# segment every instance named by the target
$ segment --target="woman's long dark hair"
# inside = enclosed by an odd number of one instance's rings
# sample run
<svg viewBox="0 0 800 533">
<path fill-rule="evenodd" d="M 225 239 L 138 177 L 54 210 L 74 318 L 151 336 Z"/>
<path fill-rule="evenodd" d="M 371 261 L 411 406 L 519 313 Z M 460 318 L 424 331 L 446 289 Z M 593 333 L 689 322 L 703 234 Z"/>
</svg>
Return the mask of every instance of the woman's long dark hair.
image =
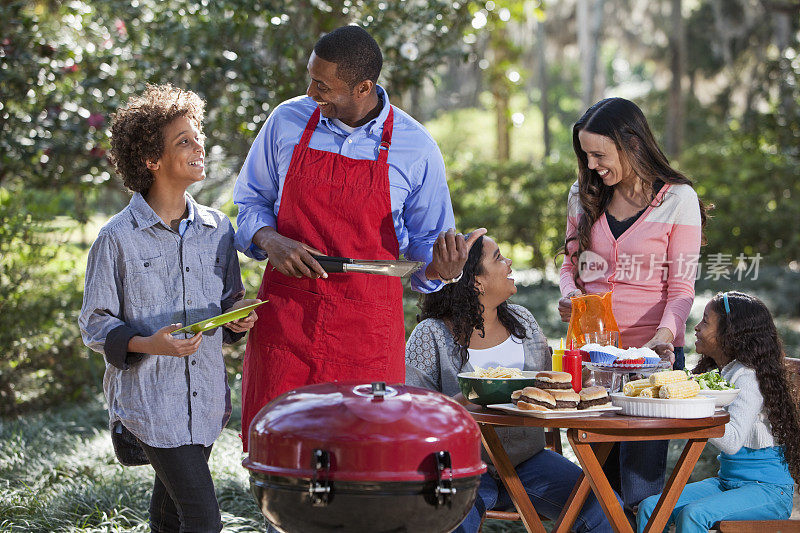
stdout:
<svg viewBox="0 0 800 533">
<path fill-rule="evenodd" d="M 645 193 L 651 204 L 655 198 L 655 188 L 657 180 L 667 184 L 686 184 L 693 186 L 692 181 L 671 166 L 667 158 L 658 146 L 645 117 L 640 108 L 631 101 L 621 98 L 608 98 L 598 102 L 588 109 L 573 127 L 573 146 L 578 162 L 579 201 L 583 211 L 579 219 L 576 235 L 566 239 L 562 251 L 575 266 L 573 275 L 576 286 L 583 288 L 583 283 L 580 279 L 577 263 L 581 253 L 590 249 L 592 227 L 606 209 L 613 195 L 614 187 L 606 186 L 595 170 L 589 170 L 587 156 L 580 146 L 579 133 L 584 130 L 612 139 L 619 153 L 628 163 L 636 175 L 642 180 Z M 568 254 L 567 246 L 571 240 L 577 240 L 578 248 L 573 255 Z M 700 200 L 701 224 L 705 227 L 707 207 Z"/>
<path fill-rule="evenodd" d="M 419 305 L 421 312 L 417 317 L 418 321 L 430 318 L 441 319 L 451 325 L 456 347 L 454 355 L 459 364 L 458 369 L 463 368 L 469 357 L 467 350 L 473 330 L 478 330 L 485 336 L 483 312 L 484 308 L 479 299 L 480 294 L 475 282 L 477 276 L 483 273 L 482 261 L 484 237 L 479 237 L 473 245 L 464 266 L 462 278 L 458 282 L 446 285 L 440 291 L 421 295 Z M 497 309 L 498 319 L 509 333 L 521 339 L 526 337 L 525 327 L 505 301 Z"/>
<path fill-rule="evenodd" d="M 723 294 L 717 294 L 711 301 L 711 309 L 719 318 L 717 332 L 717 343 L 726 356 L 752 368 L 755 372 L 775 441 L 783 447 L 783 453 L 792 476 L 796 482 L 800 481 L 800 409 L 795 401 L 784 360 L 785 353 L 770 311 L 761 300 L 740 292 L 726 292 L 730 312 L 726 312 Z M 693 372 L 706 371 L 717 366 L 705 355 Z"/>
</svg>

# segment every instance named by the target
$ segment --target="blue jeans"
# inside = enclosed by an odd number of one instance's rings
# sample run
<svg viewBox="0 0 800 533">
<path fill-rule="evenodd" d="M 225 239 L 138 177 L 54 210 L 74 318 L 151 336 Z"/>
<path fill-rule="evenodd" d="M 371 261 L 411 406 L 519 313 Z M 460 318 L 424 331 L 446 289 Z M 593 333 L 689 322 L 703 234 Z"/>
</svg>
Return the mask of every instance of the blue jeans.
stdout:
<svg viewBox="0 0 800 533">
<path fill-rule="evenodd" d="M 776 520 L 788 518 L 792 513 L 793 485 L 783 485 L 753 481 L 727 480 L 715 477 L 686 485 L 670 517 L 668 525 L 675 522 L 677 533 L 686 533 L 705 532 L 720 520 Z M 637 519 L 637 533 L 642 533 L 657 504 L 660 495 L 655 495 L 644 500 L 639 507 Z"/>
<path fill-rule="evenodd" d="M 580 468 L 559 454 L 546 449 L 518 465 L 515 469 L 537 512 L 551 519 L 556 519 L 560 514 L 581 472 Z M 482 475 L 476 501 L 473 507 L 454 533 L 476 533 L 479 529 L 482 517 L 487 509 L 505 510 L 514 506 L 503 483 L 487 473 Z M 573 529 L 578 532 L 609 532 L 613 530 L 595 496 L 591 492 L 579 514 Z"/>
<path fill-rule="evenodd" d="M 629 511 L 645 498 L 659 493 L 664 489 L 667 456 L 669 441 L 638 441 L 622 442 L 614 446 L 603 468 L 612 486 L 621 496 L 626 507 Z M 673 369 L 683 369 L 685 365 L 684 347 L 674 347 L 675 361 Z"/>
<path fill-rule="evenodd" d="M 684 347 L 674 347 L 675 362 L 673 365 L 673 370 L 685 369 L 685 358 Z"/>
<path fill-rule="evenodd" d="M 216 533 L 222 529 L 221 517 L 212 479 L 207 462 L 213 446 L 189 445 L 172 448 L 153 448 L 141 442 L 143 449 L 156 473 L 150 505 L 150 524 L 152 533 L 168 533 L 189 532 Z"/>
</svg>

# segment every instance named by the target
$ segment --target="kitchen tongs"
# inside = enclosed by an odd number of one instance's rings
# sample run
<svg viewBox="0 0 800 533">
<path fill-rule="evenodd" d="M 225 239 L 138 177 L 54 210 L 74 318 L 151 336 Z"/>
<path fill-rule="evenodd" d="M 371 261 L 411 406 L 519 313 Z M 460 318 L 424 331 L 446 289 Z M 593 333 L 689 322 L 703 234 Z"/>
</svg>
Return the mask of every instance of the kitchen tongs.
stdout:
<svg viewBox="0 0 800 533">
<path fill-rule="evenodd" d="M 360 260 L 349 258 L 325 256 L 319 256 L 313 255 L 314 259 L 321 265 L 326 272 L 331 273 L 337 273 L 356 272 L 401 277 L 407 276 L 415 272 L 421 268 L 424 263 L 415 261 L 395 260 Z"/>
</svg>

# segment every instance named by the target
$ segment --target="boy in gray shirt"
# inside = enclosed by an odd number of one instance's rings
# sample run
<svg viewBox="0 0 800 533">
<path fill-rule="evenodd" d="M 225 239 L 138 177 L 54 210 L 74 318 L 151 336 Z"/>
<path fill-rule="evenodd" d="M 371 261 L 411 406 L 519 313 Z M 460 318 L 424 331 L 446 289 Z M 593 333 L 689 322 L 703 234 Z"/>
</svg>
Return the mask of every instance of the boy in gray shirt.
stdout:
<svg viewBox="0 0 800 533">
<path fill-rule="evenodd" d="M 84 344 L 105 356 L 104 390 L 108 404 L 115 450 L 123 464 L 152 464 L 156 474 L 150 509 L 151 531 L 220 531 L 220 514 L 207 461 L 213 444 L 232 413 L 221 343 L 238 341 L 255 322 L 256 314 L 194 336 L 170 333 L 181 327 L 254 302 L 242 299 L 244 294 L 231 223 L 223 213 L 196 203 L 186 191 L 188 186 L 205 178 L 202 124 L 205 103 L 194 93 L 165 85 L 148 87 L 144 94 L 133 98 L 113 116 L 111 158 L 126 187 L 134 193 L 129 205 L 103 226 L 89 253 L 83 302 L 79 323 Z"/>
</svg>

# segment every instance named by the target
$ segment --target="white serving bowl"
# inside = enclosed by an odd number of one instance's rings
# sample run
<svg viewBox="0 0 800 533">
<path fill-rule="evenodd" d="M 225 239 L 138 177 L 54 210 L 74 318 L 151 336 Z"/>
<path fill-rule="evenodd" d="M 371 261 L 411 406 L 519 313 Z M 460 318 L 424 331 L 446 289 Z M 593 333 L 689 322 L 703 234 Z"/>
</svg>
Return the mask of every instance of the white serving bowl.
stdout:
<svg viewBox="0 0 800 533">
<path fill-rule="evenodd" d="M 698 394 L 714 398 L 715 402 L 715 407 L 719 408 L 727 406 L 733 402 L 737 396 L 740 389 L 715 390 L 707 389 L 702 389 Z"/>
<path fill-rule="evenodd" d="M 699 395 L 693 398 L 679 399 L 646 398 L 638 397 L 628 397 L 621 393 L 614 393 L 610 394 L 612 405 L 622 407 L 622 415 L 658 418 L 679 418 L 688 419 L 703 418 L 713 416 L 715 409 L 713 398 L 702 395 L 703 391 Z"/>
</svg>

